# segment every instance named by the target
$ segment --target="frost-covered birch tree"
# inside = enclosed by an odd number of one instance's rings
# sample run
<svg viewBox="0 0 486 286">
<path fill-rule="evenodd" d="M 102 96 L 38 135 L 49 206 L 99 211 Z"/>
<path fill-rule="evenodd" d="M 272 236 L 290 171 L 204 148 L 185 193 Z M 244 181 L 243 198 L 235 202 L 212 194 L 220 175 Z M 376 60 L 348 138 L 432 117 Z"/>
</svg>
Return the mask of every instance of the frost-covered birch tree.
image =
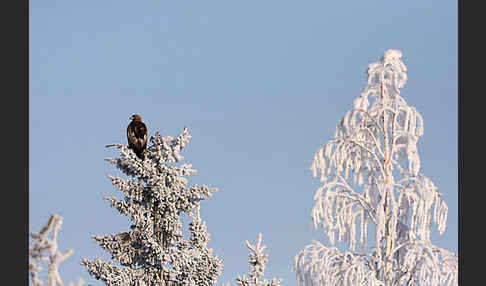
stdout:
<svg viewBox="0 0 486 286">
<path fill-rule="evenodd" d="M 180 163 L 183 158 L 180 152 L 186 145 L 191 137 L 185 128 L 175 139 L 169 136 L 163 137 L 158 134 L 151 138 L 152 145 L 147 149 L 146 159 L 142 161 L 126 145 L 116 144 L 107 146 L 118 146 L 121 157 L 104 159 L 113 164 L 129 177 L 127 178 L 108 176 L 115 188 L 121 191 L 123 198 L 110 197 L 104 198 L 119 212 L 129 217 L 131 224 L 129 231 L 101 236 L 93 236 L 95 242 L 112 255 L 112 261 L 104 262 L 99 258 L 92 260 L 84 258 L 81 263 L 88 270 L 89 274 L 111 286 L 194 285 L 214 285 L 221 272 L 222 264 L 218 257 L 212 254 L 212 249 L 208 248 L 209 236 L 206 226 L 200 215 L 200 202 L 211 196 L 216 189 L 201 185 L 187 186 L 187 177 L 195 172 L 190 163 Z M 186 215 L 191 221 L 188 228 L 190 238 L 183 238 L 181 216 Z"/>
<path fill-rule="evenodd" d="M 457 254 L 433 245 L 430 239 L 431 222 L 435 223 L 440 234 L 445 231 L 448 207 L 432 181 L 420 172 L 420 160 L 417 148 L 417 141 L 423 134 L 423 119 L 414 107 L 408 105 L 399 92 L 407 80 L 406 67 L 401 60 L 402 54 L 397 50 L 387 50 L 381 60 L 369 65 L 367 85 L 354 101 L 354 107 L 347 112 L 336 128 L 334 139 L 319 148 L 315 154 L 311 167 L 314 177 L 319 176 L 323 185 L 316 190 L 311 216 L 314 228 L 320 228 L 333 245 L 336 240 L 345 242 L 349 248 L 344 252 L 316 241 L 307 246 L 296 255 L 293 269 L 296 273 L 299 286 L 334 285 L 457 285 L 458 258 Z M 369 225 L 375 232 L 374 245 L 366 242 Z M 357 245 L 361 246 L 360 252 L 369 246 L 372 254 L 356 252 Z"/>
<path fill-rule="evenodd" d="M 31 277 L 30 283 L 34 286 L 43 286 L 44 282 L 40 277 L 39 273 L 42 271 L 42 267 L 37 264 L 39 263 L 43 263 L 47 264 L 46 283 L 47 286 L 64 286 L 59 271 L 59 264 L 73 254 L 73 249 L 69 249 L 62 253 L 58 250 L 58 234 L 63 221 L 63 217 L 56 214 L 52 214 L 49 219 L 48 222 L 38 233 L 34 232 L 29 233 L 32 239 L 33 239 L 29 245 L 29 273 Z M 84 282 L 81 278 L 75 283 L 69 283 L 68 286 L 82 286 Z"/>
</svg>

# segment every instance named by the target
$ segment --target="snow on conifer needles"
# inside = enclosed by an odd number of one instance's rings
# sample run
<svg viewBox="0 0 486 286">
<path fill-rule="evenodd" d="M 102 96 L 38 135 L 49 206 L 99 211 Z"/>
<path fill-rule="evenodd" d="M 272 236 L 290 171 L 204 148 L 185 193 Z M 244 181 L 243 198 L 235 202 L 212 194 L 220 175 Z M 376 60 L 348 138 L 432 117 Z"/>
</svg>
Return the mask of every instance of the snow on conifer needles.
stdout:
<svg viewBox="0 0 486 286">
<path fill-rule="evenodd" d="M 457 285 L 457 254 L 433 246 L 430 241 L 430 224 L 432 219 L 441 234 L 445 231 L 447 216 L 447 205 L 431 180 L 420 173 L 420 160 L 417 149 L 417 141 L 423 134 L 423 119 L 414 107 L 409 106 L 399 93 L 407 79 L 406 68 L 401 60 L 402 54 L 396 50 L 387 50 L 381 60 L 369 65 L 367 84 L 360 96 L 353 100 L 353 108 L 347 112 L 337 126 L 333 140 L 320 147 L 315 154 L 311 169 L 315 178 L 319 173 L 321 184 L 314 196 L 314 204 L 311 214 L 313 226 L 322 229 L 333 245 L 336 240 L 346 242 L 350 250 L 343 253 L 334 247 L 329 248 L 315 241 L 296 255 L 294 266 L 299 286 L 324 285 Z M 363 250 L 367 245 L 367 230 L 370 223 L 375 226 L 375 250 L 371 255 L 354 252 L 358 243 Z"/>
<path fill-rule="evenodd" d="M 109 285 L 115 286 L 160 285 L 213 285 L 221 273 L 222 263 L 207 245 L 209 237 L 206 226 L 200 215 L 200 202 L 211 196 L 217 189 L 204 186 L 187 186 L 187 176 L 196 173 L 190 164 L 179 164 L 183 157 L 180 153 L 191 137 L 185 127 L 182 132 L 175 138 L 169 136 L 163 137 L 158 134 L 151 138 L 152 145 L 147 149 L 146 160 L 140 160 L 127 146 L 119 144 L 107 145 L 119 147 L 121 157 L 106 159 L 131 178 L 108 176 L 115 187 L 121 191 L 124 198 L 121 200 L 115 197 L 105 198 L 111 206 L 130 218 L 131 224 L 130 230 L 112 235 L 94 236 L 94 241 L 112 255 L 113 262 L 117 262 L 120 266 L 105 262 L 100 259 L 91 260 L 84 258 L 82 263 L 91 275 Z M 190 239 L 184 239 L 182 233 L 182 224 L 180 216 L 186 214 L 190 219 L 189 229 Z"/>
<path fill-rule="evenodd" d="M 250 251 L 249 257 L 250 271 L 248 277 L 244 275 L 238 275 L 236 279 L 237 285 L 242 286 L 280 286 L 281 280 L 274 278 L 270 281 L 266 280 L 267 279 L 260 280 L 264 275 L 265 268 L 268 261 L 268 255 L 263 253 L 263 251 L 267 246 L 261 245 L 262 239 L 262 234 L 259 232 L 256 244 L 253 247 L 246 239 L 244 243 Z"/>
</svg>

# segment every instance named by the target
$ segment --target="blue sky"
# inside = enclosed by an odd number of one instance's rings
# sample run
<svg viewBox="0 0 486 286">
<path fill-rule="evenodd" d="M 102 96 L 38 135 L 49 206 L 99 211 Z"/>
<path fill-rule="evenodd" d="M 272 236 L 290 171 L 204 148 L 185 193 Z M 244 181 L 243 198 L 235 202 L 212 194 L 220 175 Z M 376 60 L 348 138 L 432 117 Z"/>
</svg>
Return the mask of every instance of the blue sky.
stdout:
<svg viewBox="0 0 486 286">
<path fill-rule="evenodd" d="M 294 256 L 313 239 L 326 241 L 321 233 L 311 229 L 310 216 L 314 193 L 319 184 L 308 169 L 317 147 L 331 139 L 336 125 L 365 85 L 365 72 L 369 63 L 379 60 L 386 49 L 401 49 L 409 80 L 401 92 L 404 99 L 418 110 L 424 118 L 425 132 L 418 145 L 423 175 L 430 177 L 444 195 L 449 211 L 447 230 L 441 237 L 433 230 L 431 241 L 444 248 L 457 252 L 457 147 L 457 72 L 458 64 L 457 1 L 266 1 L 76 1 L 30 0 L 29 101 L 29 229 L 36 232 L 46 223 L 51 212 L 63 215 L 64 222 L 60 237 L 60 249 L 73 248 L 75 253 L 59 267 L 65 283 L 81 278 L 93 285 L 102 285 L 78 265 L 82 257 L 108 259 L 107 253 L 91 241 L 90 236 L 127 231 L 129 221 L 111 208 L 102 198 L 118 194 L 106 176 L 122 174 L 103 158 L 117 156 L 116 149 L 106 149 L 105 144 L 126 143 L 126 128 L 131 114 L 140 113 L 152 136 L 157 129 L 162 134 L 175 136 L 186 126 L 193 137 L 183 154 L 199 173 L 189 178 L 189 184 L 203 184 L 220 189 L 213 197 L 202 203 L 201 216 L 206 220 L 211 239 L 210 246 L 223 262 L 223 273 L 218 281 L 234 284 L 235 275 L 248 273 L 248 250 L 242 243 L 246 239 L 254 243 L 260 231 L 269 257 L 265 278 L 280 277 L 285 285 L 296 285 L 295 275 L 291 270 Z"/>
</svg>

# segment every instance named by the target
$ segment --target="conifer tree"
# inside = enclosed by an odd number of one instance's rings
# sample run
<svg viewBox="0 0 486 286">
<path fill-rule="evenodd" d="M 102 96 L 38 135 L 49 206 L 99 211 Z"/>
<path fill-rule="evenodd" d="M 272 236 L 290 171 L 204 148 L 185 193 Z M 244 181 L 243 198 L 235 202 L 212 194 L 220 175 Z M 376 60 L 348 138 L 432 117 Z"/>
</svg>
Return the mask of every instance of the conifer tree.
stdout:
<svg viewBox="0 0 486 286">
<path fill-rule="evenodd" d="M 281 286 L 281 279 L 274 278 L 270 281 L 263 279 L 265 268 L 268 261 L 268 255 L 262 252 L 266 247 L 265 245 L 261 245 L 262 239 L 262 234 L 259 232 L 256 244 L 254 246 L 250 245 L 246 239 L 244 243 L 250 251 L 248 259 L 250 266 L 250 271 L 248 277 L 244 275 L 237 275 L 236 281 L 238 286 Z"/>
<path fill-rule="evenodd" d="M 208 248 L 209 236 L 205 224 L 200 215 L 200 202 L 211 196 L 217 189 L 204 186 L 187 186 L 187 177 L 195 172 L 190 163 L 180 163 L 183 158 L 180 153 L 191 137 L 186 128 L 176 138 L 159 136 L 158 132 L 150 140 L 153 144 L 147 148 L 145 160 L 140 160 L 133 151 L 121 144 L 107 145 L 119 147 L 120 157 L 105 159 L 123 172 L 128 178 L 108 176 L 116 188 L 122 192 L 123 200 L 113 197 L 105 198 L 113 208 L 130 218 L 131 224 L 129 231 L 101 236 L 93 236 L 95 242 L 112 255 L 112 262 L 105 262 L 99 258 L 92 260 L 84 258 L 81 263 L 88 270 L 89 274 L 111 286 L 196 285 L 214 285 L 221 272 L 222 264 L 218 257 L 212 254 L 212 249 Z M 183 237 L 181 215 L 185 215 L 191 220 L 188 229 L 190 235 L 187 239 Z"/>
<path fill-rule="evenodd" d="M 402 54 L 396 50 L 387 50 L 381 60 L 369 65 L 367 85 L 354 101 L 354 108 L 348 111 L 338 124 L 333 139 L 316 151 L 311 168 L 315 178 L 318 174 L 323 185 L 316 190 L 311 216 L 314 228 L 321 228 L 332 245 L 336 240 L 345 242 L 350 249 L 343 252 L 315 240 L 296 255 L 293 269 L 296 273 L 299 286 L 328 285 L 457 285 L 458 254 L 433 245 L 430 239 L 431 222 L 436 223 L 440 235 L 445 231 L 448 207 L 432 181 L 420 172 L 420 160 L 417 148 L 417 141 L 423 134 L 423 119 L 414 107 L 408 105 L 399 92 L 407 80 L 406 67 L 401 60 Z M 375 237 L 374 244 L 367 244 L 368 225 L 374 226 Z M 358 238 L 362 252 L 369 245 L 371 253 L 355 252 Z"/>
</svg>

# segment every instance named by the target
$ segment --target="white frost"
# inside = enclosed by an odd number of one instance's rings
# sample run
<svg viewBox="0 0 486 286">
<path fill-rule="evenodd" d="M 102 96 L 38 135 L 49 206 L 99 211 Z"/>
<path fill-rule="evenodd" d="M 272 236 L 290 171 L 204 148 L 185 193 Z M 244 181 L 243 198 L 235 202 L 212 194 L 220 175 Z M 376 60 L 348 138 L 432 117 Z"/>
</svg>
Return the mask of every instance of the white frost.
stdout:
<svg viewBox="0 0 486 286">
<path fill-rule="evenodd" d="M 406 67 L 401 60 L 403 54 L 397 50 L 387 50 L 381 60 L 369 65 L 367 84 L 360 96 L 353 100 L 353 109 L 348 111 L 337 125 L 334 139 L 319 148 L 315 154 L 311 167 L 314 177 L 319 176 L 322 184 L 316 191 L 311 216 L 313 227 L 322 229 L 332 245 L 336 240 L 345 242 L 351 251 L 342 253 L 336 248 L 329 248 L 318 242 L 305 247 L 296 257 L 294 265 L 299 286 L 330 285 L 432 285 L 457 285 L 457 255 L 434 247 L 430 241 L 431 222 L 436 223 L 440 234 L 445 231 L 447 216 L 447 206 L 432 181 L 420 173 L 420 159 L 416 145 L 424 130 L 422 116 L 400 96 L 400 90 L 407 81 Z M 375 225 L 375 245 L 369 245 L 366 239 L 368 223 Z M 358 241 L 362 249 L 370 247 L 376 251 L 371 254 L 354 253 Z"/>
</svg>

